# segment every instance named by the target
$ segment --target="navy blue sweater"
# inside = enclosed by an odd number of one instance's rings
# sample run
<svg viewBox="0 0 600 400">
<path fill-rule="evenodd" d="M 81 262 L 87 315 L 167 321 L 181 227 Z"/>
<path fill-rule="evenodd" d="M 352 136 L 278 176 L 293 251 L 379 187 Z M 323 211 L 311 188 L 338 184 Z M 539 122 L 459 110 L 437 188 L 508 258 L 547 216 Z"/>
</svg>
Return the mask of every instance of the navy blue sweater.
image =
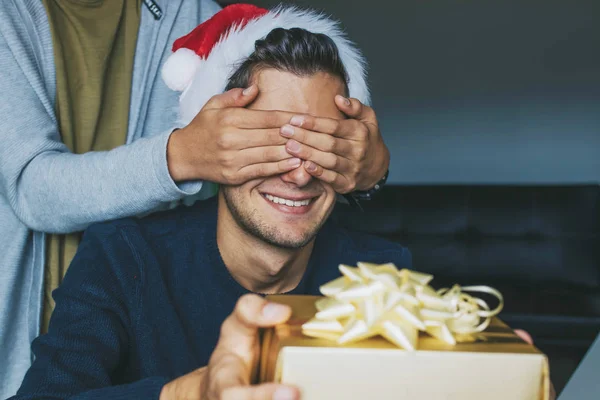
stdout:
<svg viewBox="0 0 600 400">
<path fill-rule="evenodd" d="M 140 219 L 127 219 L 95 225 L 87 231 L 61 286 L 54 293 L 56 308 L 52 317 L 48 333 L 35 340 L 32 346 L 36 358 L 15 399 L 158 399 L 162 386 L 173 379 L 206 365 L 218 339 L 220 326 L 233 309 L 237 299 L 248 291 L 235 281 L 223 263 L 216 241 L 217 202 L 213 199 L 185 207 Z M 359 261 L 394 262 L 399 267 L 411 267 L 411 256 L 407 250 L 396 244 L 369 236 L 342 230 L 329 220 L 318 234 L 308 267 L 300 283 L 291 293 L 302 294 L 317 294 L 320 285 L 339 276 L 338 263 L 355 264 Z"/>
</svg>

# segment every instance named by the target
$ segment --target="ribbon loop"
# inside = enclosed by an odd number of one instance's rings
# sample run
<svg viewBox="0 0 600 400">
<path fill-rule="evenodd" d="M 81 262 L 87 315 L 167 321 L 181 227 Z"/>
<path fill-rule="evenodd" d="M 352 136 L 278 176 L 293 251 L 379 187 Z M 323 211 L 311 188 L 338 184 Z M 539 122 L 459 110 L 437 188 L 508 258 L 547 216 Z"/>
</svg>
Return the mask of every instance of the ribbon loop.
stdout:
<svg viewBox="0 0 600 400">
<path fill-rule="evenodd" d="M 460 336 L 480 332 L 486 329 L 492 318 L 502 310 L 504 302 L 502 294 L 495 289 L 487 286 L 462 286 L 456 285 L 436 291 L 429 285 L 434 276 L 405 269 L 399 270 L 393 263 L 378 264 L 359 262 L 356 267 L 340 264 L 339 269 L 343 276 L 321 286 L 320 291 L 326 297 L 317 301 L 316 306 L 317 310 L 315 317 L 302 326 L 304 335 L 332 340 L 342 345 L 380 335 L 399 347 L 409 350 L 417 349 L 418 331 L 425 331 L 430 335 L 449 344 L 455 344 Z M 485 301 L 465 292 L 486 294 L 496 297 L 499 302 L 497 308 L 491 309 Z"/>
</svg>

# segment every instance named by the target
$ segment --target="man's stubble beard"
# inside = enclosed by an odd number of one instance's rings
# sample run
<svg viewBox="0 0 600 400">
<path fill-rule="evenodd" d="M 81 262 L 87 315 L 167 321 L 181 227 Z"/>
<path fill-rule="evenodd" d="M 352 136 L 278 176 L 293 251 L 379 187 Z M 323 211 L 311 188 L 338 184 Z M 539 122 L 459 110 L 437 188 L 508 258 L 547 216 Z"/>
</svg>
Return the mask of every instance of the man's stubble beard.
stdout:
<svg viewBox="0 0 600 400">
<path fill-rule="evenodd" d="M 316 235 L 327 219 L 327 216 L 320 221 L 316 222 L 304 235 L 300 240 L 295 241 L 281 237 L 281 234 L 276 227 L 270 227 L 263 223 L 257 215 L 258 211 L 256 209 L 250 210 L 245 210 L 242 208 L 243 204 L 236 192 L 225 186 L 221 186 L 221 192 L 231 215 L 240 228 L 249 234 L 266 243 L 273 246 L 284 249 L 300 249 L 307 245 Z"/>
</svg>

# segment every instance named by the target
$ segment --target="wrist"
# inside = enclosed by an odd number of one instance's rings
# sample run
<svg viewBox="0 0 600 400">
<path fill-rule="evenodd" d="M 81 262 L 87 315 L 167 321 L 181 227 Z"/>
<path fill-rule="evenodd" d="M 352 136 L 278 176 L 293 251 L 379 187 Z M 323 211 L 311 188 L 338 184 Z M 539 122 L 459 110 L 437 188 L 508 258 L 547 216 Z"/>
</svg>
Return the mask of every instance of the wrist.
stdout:
<svg viewBox="0 0 600 400">
<path fill-rule="evenodd" d="M 164 385 L 159 396 L 159 400 L 177 400 L 181 399 L 196 400 L 201 400 L 203 389 L 205 383 L 207 367 L 201 367 Z"/>
<path fill-rule="evenodd" d="M 362 207 L 360 205 L 360 201 L 366 201 L 371 200 L 374 195 L 381 190 L 383 186 L 386 182 L 389 175 L 389 170 L 387 170 L 383 176 L 373 187 L 368 190 L 363 191 L 359 190 L 344 195 L 344 197 L 348 202 L 351 206 L 362 210 Z"/>
<path fill-rule="evenodd" d="M 190 161 L 188 155 L 188 149 L 185 145 L 185 138 L 187 134 L 184 127 L 180 129 L 177 129 L 172 132 L 167 143 L 167 163 L 170 176 L 176 182 L 186 181 L 194 179 Z"/>
<path fill-rule="evenodd" d="M 372 166 L 365 175 L 369 177 L 368 181 L 363 181 L 361 185 L 357 185 L 354 192 L 365 192 L 369 191 L 373 189 L 378 185 L 382 185 L 382 180 L 386 179 L 389 172 L 390 156 L 389 151 L 384 144 L 381 158 L 383 162 L 377 163 L 372 163 L 371 166 Z"/>
<path fill-rule="evenodd" d="M 370 190 L 374 189 L 378 185 L 383 186 L 387 180 L 389 174 L 390 160 L 390 154 L 389 150 L 382 141 L 383 151 L 383 162 L 380 164 L 375 176 L 378 180 L 368 188 L 364 190 Z"/>
</svg>

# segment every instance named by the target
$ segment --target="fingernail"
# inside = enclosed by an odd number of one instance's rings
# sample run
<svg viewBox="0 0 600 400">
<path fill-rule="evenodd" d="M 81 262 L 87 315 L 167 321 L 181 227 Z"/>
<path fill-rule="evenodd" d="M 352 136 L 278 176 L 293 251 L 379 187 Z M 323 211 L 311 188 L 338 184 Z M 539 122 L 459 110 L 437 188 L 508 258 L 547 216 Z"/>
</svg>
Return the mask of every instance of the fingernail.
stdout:
<svg viewBox="0 0 600 400">
<path fill-rule="evenodd" d="M 305 167 L 307 171 L 311 172 L 315 172 L 317 168 L 316 165 L 317 164 L 312 163 L 314 162 L 308 161 L 305 163 Z"/>
<path fill-rule="evenodd" d="M 291 118 L 290 123 L 292 125 L 300 127 L 303 125 L 304 121 L 304 117 L 300 116 L 295 116 Z"/>
<path fill-rule="evenodd" d="M 300 151 L 300 144 L 294 140 L 291 140 L 287 142 L 286 147 L 290 152 L 296 153 Z"/>
<path fill-rule="evenodd" d="M 287 307 L 283 305 L 275 303 L 269 303 L 263 307 L 262 312 L 263 317 L 269 320 L 276 319 L 281 316 L 287 312 Z"/>
<path fill-rule="evenodd" d="M 244 89 L 242 93 L 244 96 L 248 95 L 251 91 L 254 85 L 252 85 Z"/>
<path fill-rule="evenodd" d="M 282 136 L 287 137 L 292 137 L 294 133 L 294 129 L 292 126 L 288 125 L 284 125 L 281 129 L 281 132 Z"/>
<path fill-rule="evenodd" d="M 288 162 L 291 168 L 292 167 L 299 167 L 301 163 L 301 160 L 298 158 L 290 158 Z"/>
<path fill-rule="evenodd" d="M 285 387 L 280 387 L 275 390 L 275 391 L 273 395 L 273 400 L 296 400 L 297 398 L 297 391 L 291 388 Z"/>
<path fill-rule="evenodd" d="M 348 107 L 350 104 L 350 99 L 349 99 L 346 97 L 339 95 L 341 99 L 342 98 L 344 101 L 344 105 L 345 103 Z"/>
</svg>

